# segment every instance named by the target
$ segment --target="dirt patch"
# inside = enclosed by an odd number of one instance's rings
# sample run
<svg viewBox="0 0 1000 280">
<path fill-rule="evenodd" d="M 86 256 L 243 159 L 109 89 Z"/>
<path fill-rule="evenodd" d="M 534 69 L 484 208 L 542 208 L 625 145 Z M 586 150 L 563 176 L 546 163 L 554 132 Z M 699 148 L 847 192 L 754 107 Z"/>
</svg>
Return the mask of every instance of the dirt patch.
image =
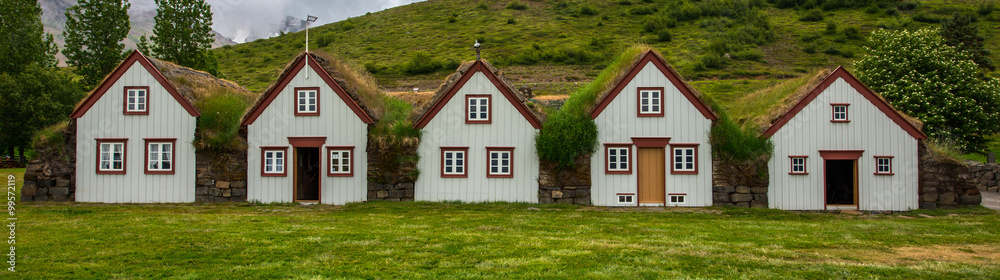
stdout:
<svg viewBox="0 0 1000 280">
<path fill-rule="evenodd" d="M 535 96 L 533 99 L 541 101 L 564 101 L 568 99 L 569 95 L 544 95 L 542 96 Z"/>
<path fill-rule="evenodd" d="M 812 255 L 817 260 L 821 262 L 834 263 L 877 264 L 900 265 L 912 265 L 930 261 L 935 262 L 957 263 L 979 265 L 1000 265 L 1000 244 L 969 244 L 967 245 L 953 245 L 913 246 L 900 247 L 883 250 L 866 249 L 862 250 L 852 249 L 841 249 L 819 250 L 811 249 L 804 253 Z"/>
</svg>

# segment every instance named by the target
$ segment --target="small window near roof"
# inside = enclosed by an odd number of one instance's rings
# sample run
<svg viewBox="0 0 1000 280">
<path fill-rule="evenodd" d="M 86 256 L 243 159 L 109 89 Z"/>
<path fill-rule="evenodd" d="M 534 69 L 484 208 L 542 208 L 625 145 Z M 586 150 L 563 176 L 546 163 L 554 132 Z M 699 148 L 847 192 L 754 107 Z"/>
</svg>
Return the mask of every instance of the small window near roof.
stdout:
<svg viewBox="0 0 1000 280">
<path fill-rule="evenodd" d="M 125 105 L 124 114 L 148 114 L 148 87 L 125 87 Z"/>
<path fill-rule="evenodd" d="M 849 122 L 848 108 L 849 104 L 832 104 L 833 115 L 832 122 Z"/>
<path fill-rule="evenodd" d="M 466 123 L 490 123 L 491 105 L 491 95 L 466 95 Z"/>
<path fill-rule="evenodd" d="M 299 116 L 312 116 L 319 115 L 319 88 L 295 88 L 296 96 L 296 103 L 295 114 Z"/>
</svg>

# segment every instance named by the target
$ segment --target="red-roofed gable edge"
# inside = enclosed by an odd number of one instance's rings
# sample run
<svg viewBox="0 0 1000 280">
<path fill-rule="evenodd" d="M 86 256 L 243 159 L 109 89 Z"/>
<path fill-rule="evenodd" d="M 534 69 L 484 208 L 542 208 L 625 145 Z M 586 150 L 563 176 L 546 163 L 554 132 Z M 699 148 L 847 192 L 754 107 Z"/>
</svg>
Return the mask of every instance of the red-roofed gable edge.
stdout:
<svg viewBox="0 0 1000 280">
<path fill-rule="evenodd" d="M 835 70 L 787 112 L 772 124 L 762 135 L 765 139 L 772 136 L 821 93 L 825 91 L 829 86 L 839 78 L 841 78 L 879 109 L 887 116 L 914 138 L 920 140 L 928 137 L 910 122 L 909 122 L 898 112 L 850 73 L 841 66 Z"/>
<path fill-rule="evenodd" d="M 157 68 L 153 66 L 149 60 L 136 49 L 102 82 L 92 94 L 71 113 L 70 118 L 80 118 L 87 112 L 136 61 L 148 71 L 186 111 L 192 116 L 199 118 L 200 114 L 190 102 L 177 92 L 176 88 L 172 86 Z"/>
<path fill-rule="evenodd" d="M 506 98 L 521 114 L 535 129 L 541 129 L 542 124 L 521 101 L 517 98 L 515 94 L 498 79 L 496 75 L 485 66 L 482 61 L 475 61 L 473 66 L 468 69 L 456 83 L 452 85 L 444 95 L 434 103 L 431 107 L 413 126 L 418 129 L 423 129 L 434 117 L 464 85 L 475 73 L 479 72 L 483 73 Z"/>
<path fill-rule="evenodd" d="M 623 79 L 607 94 L 602 99 L 594 108 L 591 113 L 591 118 L 596 118 L 620 93 L 647 64 L 651 62 L 658 68 L 663 75 L 667 77 L 676 88 L 685 96 L 687 100 L 701 112 L 705 118 L 712 120 L 717 120 L 718 116 L 701 100 L 687 84 L 683 82 L 673 69 L 664 61 L 651 50 L 650 50 L 638 61 Z M 640 86 L 652 86 L 650 85 L 637 85 Z"/>
<path fill-rule="evenodd" d="M 261 96 L 262 100 L 255 105 L 247 114 L 240 125 L 251 125 L 269 105 L 284 89 L 293 78 L 298 75 L 307 62 L 309 66 L 313 69 L 340 98 L 361 120 L 367 124 L 372 124 L 375 122 L 329 75 L 314 59 L 309 59 L 310 54 L 303 54 L 296 58 L 290 70 L 285 72 L 285 75 L 280 77 L 276 85 L 268 92 Z"/>
</svg>

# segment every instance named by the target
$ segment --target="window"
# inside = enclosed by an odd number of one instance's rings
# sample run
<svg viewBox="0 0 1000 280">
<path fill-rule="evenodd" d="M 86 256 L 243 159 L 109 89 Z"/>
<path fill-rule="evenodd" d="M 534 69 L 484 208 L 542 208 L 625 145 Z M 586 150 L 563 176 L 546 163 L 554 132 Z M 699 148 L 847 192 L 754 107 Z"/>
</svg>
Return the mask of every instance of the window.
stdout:
<svg viewBox="0 0 1000 280">
<path fill-rule="evenodd" d="M 876 162 L 876 172 L 873 174 L 880 175 L 894 175 L 892 168 L 892 162 L 893 156 L 875 156 Z"/>
<path fill-rule="evenodd" d="M 669 200 L 671 204 L 686 204 L 686 194 L 670 194 L 669 196 Z"/>
<path fill-rule="evenodd" d="M 124 114 L 148 114 L 148 93 L 149 87 L 125 87 L 125 95 Z"/>
<path fill-rule="evenodd" d="M 295 112 L 295 116 L 315 116 L 319 115 L 319 87 L 313 87 L 311 88 L 295 88 L 296 107 Z"/>
<path fill-rule="evenodd" d="M 491 121 L 490 117 L 491 113 L 491 95 L 466 95 L 467 102 L 466 103 L 466 117 L 467 115 L 466 123 L 490 123 Z"/>
<path fill-rule="evenodd" d="M 618 195 L 617 193 L 618 204 L 628 204 L 630 205 L 634 203 L 634 194 L 630 193 L 619 193 Z"/>
<path fill-rule="evenodd" d="M 462 148 L 442 148 L 442 169 L 441 171 L 442 177 L 467 177 L 467 154 L 468 148 L 464 147 Z"/>
<path fill-rule="evenodd" d="M 174 174 L 174 164 L 176 152 L 174 148 L 176 139 L 144 139 L 146 143 L 145 163 L 145 174 Z"/>
<path fill-rule="evenodd" d="M 286 155 L 287 147 L 261 147 L 262 152 L 261 156 L 262 160 L 261 170 L 262 176 L 270 177 L 271 176 L 276 176 L 281 177 L 287 174 L 286 170 L 287 162 Z"/>
<path fill-rule="evenodd" d="M 97 170 L 97 174 L 126 174 L 125 166 L 127 155 L 126 147 L 127 139 L 97 139 L 98 150 L 99 150 Z"/>
<path fill-rule="evenodd" d="M 488 159 L 488 168 L 487 177 L 513 178 L 513 147 L 487 147 Z"/>
<path fill-rule="evenodd" d="M 790 156 L 790 164 L 791 168 L 789 174 L 807 174 L 806 164 L 806 160 L 807 156 Z"/>
<path fill-rule="evenodd" d="M 831 104 L 833 112 L 833 118 L 830 122 L 849 122 L 848 113 L 848 108 L 849 104 L 845 104 L 835 103 L 836 104 Z"/>
<path fill-rule="evenodd" d="M 671 174 L 698 174 L 697 158 L 698 150 L 698 144 L 682 144 L 670 144 L 672 152 L 671 153 Z"/>
<path fill-rule="evenodd" d="M 663 116 L 663 97 L 662 99 L 663 88 L 638 88 L 638 98 L 637 102 L 638 110 L 638 116 Z"/>
<path fill-rule="evenodd" d="M 343 146 L 339 147 L 335 146 L 328 146 L 329 165 L 328 176 L 345 176 L 343 177 L 353 176 L 353 167 L 352 169 L 353 161 L 352 152 L 354 148 L 353 146 Z"/>
<path fill-rule="evenodd" d="M 606 174 L 631 174 L 631 144 L 605 144 L 605 157 L 607 162 L 606 169 Z"/>
</svg>

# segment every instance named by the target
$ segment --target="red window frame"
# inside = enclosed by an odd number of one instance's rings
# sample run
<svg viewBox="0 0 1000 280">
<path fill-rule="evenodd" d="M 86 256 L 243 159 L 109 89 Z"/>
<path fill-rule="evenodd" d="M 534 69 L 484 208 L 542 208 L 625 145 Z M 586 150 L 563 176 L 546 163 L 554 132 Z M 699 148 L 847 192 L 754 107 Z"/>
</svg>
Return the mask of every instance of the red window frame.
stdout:
<svg viewBox="0 0 1000 280">
<path fill-rule="evenodd" d="M 96 160 L 96 167 L 95 165 L 96 174 L 126 174 L 127 168 L 128 143 L 128 138 L 96 138 L 97 147 Z M 122 149 L 122 170 L 101 170 L 101 145 L 105 143 L 121 143 L 123 148 Z"/>
<path fill-rule="evenodd" d="M 632 147 L 633 145 L 630 143 L 606 143 L 604 151 L 604 158 L 605 174 L 632 174 L 634 158 L 635 158 Z M 628 161 L 626 170 L 610 170 L 609 150 L 612 148 L 627 148 L 628 152 L 627 159 Z"/>
<path fill-rule="evenodd" d="M 287 169 L 289 158 L 288 146 L 261 146 L 260 163 L 260 171 L 262 177 L 287 177 Z M 265 156 L 267 151 L 279 151 L 283 152 L 282 163 L 282 173 L 267 173 L 265 170 L 266 164 L 266 160 Z"/>
<path fill-rule="evenodd" d="M 486 147 L 487 152 L 486 161 L 487 174 L 487 178 L 514 178 L 514 147 Z M 492 173 L 492 168 L 491 164 L 492 160 L 492 152 L 509 152 L 509 165 L 508 163 L 509 170 L 508 174 L 496 174 Z"/>
<path fill-rule="evenodd" d="M 326 154 L 328 158 L 327 159 L 327 177 L 353 177 L 355 168 L 354 163 L 355 154 L 354 151 L 355 146 L 326 146 L 327 150 Z M 332 166 L 333 166 L 331 153 L 335 151 L 349 151 L 349 172 L 342 172 L 334 173 L 332 170 Z"/>
<path fill-rule="evenodd" d="M 492 111 L 493 104 L 492 95 L 484 94 L 466 94 L 465 97 L 465 105 L 464 103 L 465 111 L 465 120 L 467 124 L 490 124 L 492 121 L 493 112 Z M 470 109 L 469 100 L 475 98 L 486 98 L 488 103 L 487 106 L 487 117 L 485 120 L 479 119 L 474 120 L 470 119 Z"/>
<path fill-rule="evenodd" d="M 176 138 L 143 138 L 144 142 L 144 170 L 145 174 L 175 174 L 176 164 Z M 170 165 L 171 165 L 169 170 L 149 170 L 149 145 L 155 143 L 167 143 L 171 144 L 171 152 Z"/>
<path fill-rule="evenodd" d="M 831 122 L 840 122 L 845 123 L 850 122 L 850 118 L 849 109 L 850 104 L 848 103 L 831 103 Z M 836 108 L 842 106 L 845 108 L 844 114 L 844 118 L 845 119 L 841 120 L 836 119 Z"/>
<path fill-rule="evenodd" d="M 321 92 L 319 87 L 295 87 L 293 90 L 293 94 L 294 116 L 320 116 L 321 101 L 320 103 Z M 299 109 L 299 91 L 316 91 L 316 112 L 301 112 Z"/>
<path fill-rule="evenodd" d="M 790 168 L 788 174 L 793 175 L 808 175 L 808 167 L 807 160 L 808 156 L 806 155 L 790 155 L 789 158 L 789 166 Z M 797 159 L 795 158 L 799 158 L 803 159 L 803 171 L 801 172 L 795 172 L 794 169 L 794 159 Z"/>
<path fill-rule="evenodd" d="M 894 156 L 874 156 L 874 158 L 876 162 L 874 175 L 894 175 L 893 166 L 893 160 Z M 879 169 L 879 162 L 877 162 L 881 159 L 888 159 L 889 161 L 888 168 L 889 166 L 889 171 L 887 172 L 880 172 Z"/>
<path fill-rule="evenodd" d="M 664 108 L 664 93 L 665 91 L 663 87 L 638 87 L 636 93 L 636 112 L 638 117 L 663 117 L 665 109 Z M 659 91 L 659 109 L 660 109 L 658 113 L 643 113 L 641 109 L 642 95 L 640 94 L 644 91 Z"/>
<path fill-rule="evenodd" d="M 699 162 L 699 157 L 698 150 L 699 144 L 695 143 L 669 143 L 670 149 L 670 164 L 671 174 L 698 174 L 699 170 L 698 166 Z M 689 149 L 693 147 L 693 162 L 694 170 L 676 170 L 676 161 L 675 149 Z"/>
<path fill-rule="evenodd" d="M 441 147 L 440 158 L 440 174 L 442 178 L 464 178 L 468 177 L 468 168 L 469 158 L 468 147 Z M 445 174 L 445 152 L 451 151 L 459 151 L 463 152 L 462 174 Z"/>
<path fill-rule="evenodd" d="M 125 86 L 123 92 L 123 115 L 149 115 L 150 95 L 150 86 Z M 128 108 L 129 103 L 128 100 L 128 91 L 136 89 L 141 89 L 145 91 L 145 99 L 144 110 L 140 111 L 129 111 Z"/>
</svg>

